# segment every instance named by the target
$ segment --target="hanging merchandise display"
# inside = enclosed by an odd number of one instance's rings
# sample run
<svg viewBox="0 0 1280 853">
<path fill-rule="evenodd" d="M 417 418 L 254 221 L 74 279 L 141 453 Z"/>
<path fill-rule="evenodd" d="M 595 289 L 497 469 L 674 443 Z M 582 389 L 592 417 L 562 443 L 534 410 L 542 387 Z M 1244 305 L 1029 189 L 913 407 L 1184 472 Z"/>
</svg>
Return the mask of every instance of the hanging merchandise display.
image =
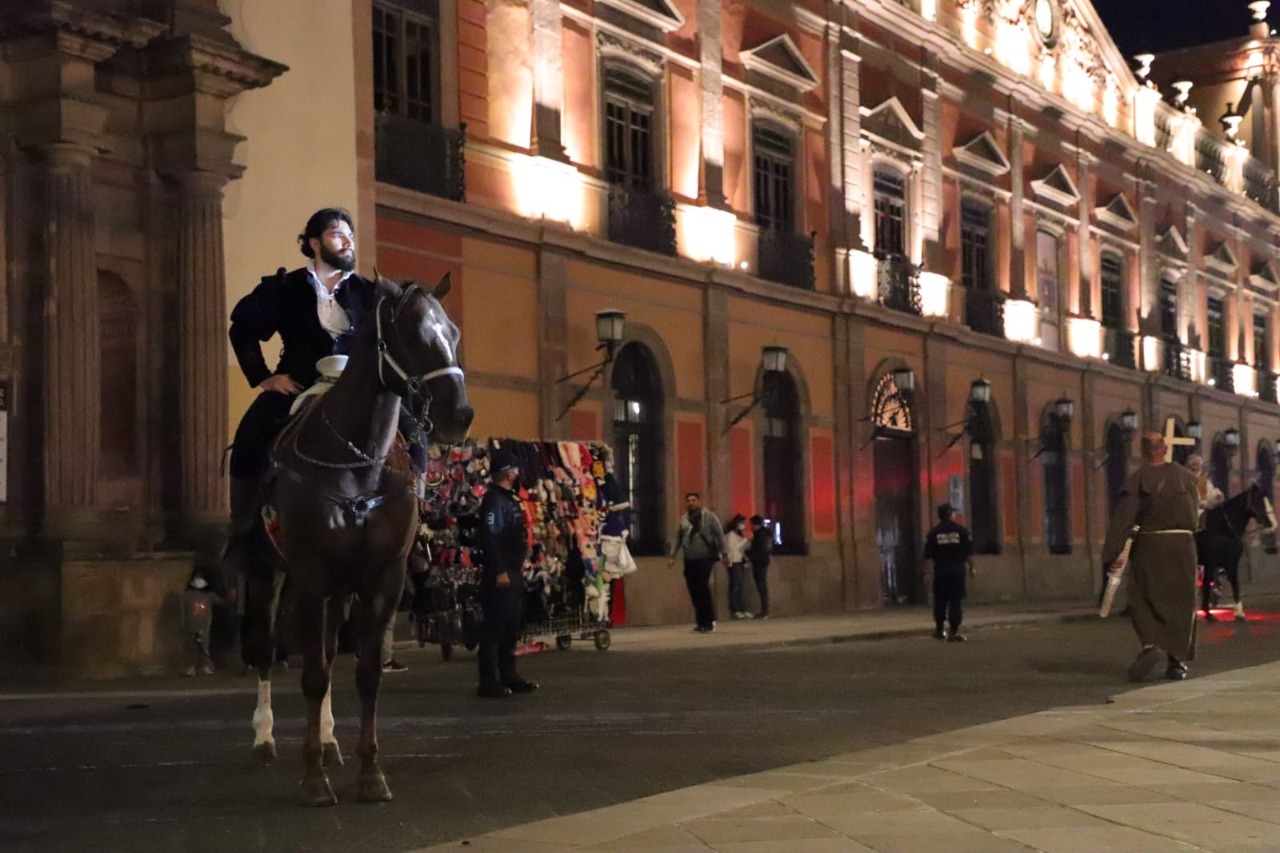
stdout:
<svg viewBox="0 0 1280 853">
<path fill-rule="evenodd" d="M 554 637 L 559 648 L 568 648 L 574 638 L 591 639 L 601 651 L 609 647 L 609 582 L 636 569 L 626 544 L 628 505 L 615 499 L 621 492 L 612 473 L 612 450 L 603 443 L 557 442 L 494 439 L 431 450 L 424 477 L 420 541 L 429 559 L 425 582 L 416 584 L 413 612 L 420 643 L 438 643 L 446 660 L 458 644 L 472 650 L 479 639 L 479 569 L 484 559 L 479 547 L 479 507 L 488 483 L 489 458 L 498 448 L 516 455 L 522 474 L 517 485 L 529 535 L 529 557 L 524 568 L 526 639 Z"/>
</svg>

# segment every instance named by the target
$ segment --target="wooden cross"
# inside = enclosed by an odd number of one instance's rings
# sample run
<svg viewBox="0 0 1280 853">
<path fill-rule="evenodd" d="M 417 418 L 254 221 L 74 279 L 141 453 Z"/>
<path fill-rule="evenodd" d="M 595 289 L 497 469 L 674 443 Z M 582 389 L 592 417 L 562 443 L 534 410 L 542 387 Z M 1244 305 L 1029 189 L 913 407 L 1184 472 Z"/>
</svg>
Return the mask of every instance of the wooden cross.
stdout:
<svg viewBox="0 0 1280 853">
<path fill-rule="evenodd" d="M 1175 446 L 1185 446 L 1194 447 L 1197 439 L 1180 437 L 1176 436 L 1176 420 L 1172 417 L 1168 417 L 1166 421 L 1166 428 L 1164 436 L 1164 442 L 1166 447 L 1165 458 L 1166 463 L 1173 461 Z"/>
</svg>

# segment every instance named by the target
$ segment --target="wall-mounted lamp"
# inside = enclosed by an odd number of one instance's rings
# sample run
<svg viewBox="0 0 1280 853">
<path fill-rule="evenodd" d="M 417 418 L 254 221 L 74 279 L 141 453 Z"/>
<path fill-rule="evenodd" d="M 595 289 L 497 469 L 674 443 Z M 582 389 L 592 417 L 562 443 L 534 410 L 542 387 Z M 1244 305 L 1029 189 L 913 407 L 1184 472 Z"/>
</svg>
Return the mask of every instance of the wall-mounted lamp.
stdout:
<svg viewBox="0 0 1280 853">
<path fill-rule="evenodd" d="M 785 373 L 788 351 L 785 347 L 775 346 L 767 346 L 762 348 L 762 370 L 764 375 L 761 382 L 761 389 L 719 401 L 723 404 L 727 404 L 750 397 L 751 403 L 730 420 L 721 434 L 725 434 L 735 426 L 761 403 L 765 383 L 769 382 L 769 375 Z"/>
<path fill-rule="evenodd" d="M 1126 409 L 1121 415 L 1120 422 L 1123 429 L 1130 434 L 1136 432 L 1138 425 L 1138 414 L 1131 409 Z"/>
<path fill-rule="evenodd" d="M 892 371 L 893 380 L 899 392 L 903 394 L 909 394 L 915 391 L 915 381 L 916 377 L 913 369 L 909 367 L 899 367 Z"/>
<path fill-rule="evenodd" d="M 1198 441 L 1202 438 L 1203 432 L 1202 424 L 1198 421 L 1192 420 L 1187 423 L 1186 430 L 1187 437 L 1194 439 Z"/>
<path fill-rule="evenodd" d="M 992 386 L 988 381 L 981 377 L 971 383 L 964 419 L 944 427 L 941 431 L 947 432 L 960 426 L 961 431 L 953 436 L 938 458 L 945 454 L 967 434 L 975 441 L 982 443 L 992 441 L 990 426 L 986 410 L 991 398 Z"/>
<path fill-rule="evenodd" d="M 1065 423 L 1069 423 L 1072 419 L 1074 414 L 1074 401 L 1064 396 L 1055 401 L 1054 406 L 1054 416 L 1059 420 Z"/>
<path fill-rule="evenodd" d="M 985 405 L 989 403 L 991 398 L 992 388 L 991 384 L 983 378 L 979 378 L 971 384 L 969 399 L 971 403 Z"/>
<path fill-rule="evenodd" d="M 1232 427 L 1227 429 L 1223 434 L 1223 441 L 1226 446 L 1234 448 L 1238 447 L 1240 444 L 1240 433 L 1236 428 Z"/>
<path fill-rule="evenodd" d="M 594 371 L 585 384 L 577 390 L 556 419 L 561 420 L 583 398 L 597 378 L 602 375 L 614 359 L 625 337 L 625 312 L 608 309 L 596 312 L 597 351 L 603 351 L 604 356 L 601 362 L 560 378 L 556 384 L 567 382 L 589 371 Z"/>
</svg>

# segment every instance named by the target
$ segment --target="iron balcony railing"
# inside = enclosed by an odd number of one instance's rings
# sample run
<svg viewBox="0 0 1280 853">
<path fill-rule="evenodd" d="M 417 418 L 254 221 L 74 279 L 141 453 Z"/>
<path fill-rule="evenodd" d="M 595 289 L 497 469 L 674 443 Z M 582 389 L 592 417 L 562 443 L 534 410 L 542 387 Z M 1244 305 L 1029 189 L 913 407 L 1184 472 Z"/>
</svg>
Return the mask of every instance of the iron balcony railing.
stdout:
<svg viewBox="0 0 1280 853">
<path fill-rule="evenodd" d="M 382 114 L 376 118 L 375 174 L 378 181 L 456 201 L 466 201 L 464 152 L 466 131 L 465 124 L 453 129 L 392 114 Z"/>
<path fill-rule="evenodd" d="M 980 288 L 967 288 L 965 302 L 966 312 L 966 323 L 973 331 L 998 337 L 1004 337 L 1004 308 L 1003 299 L 999 292 Z"/>
<path fill-rule="evenodd" d="M 922 309 L 919 279 L 920 268 L 915 265 L 906 257 L 901 255 L 878 252 L 875 256 L 877 260 L 878 298 L 881 304 L 889 308 L 918 316 L 922 314 Z"/>
<path fill-rule="evenodd" d="M 1108 362 L 1118 367 L 1135 369 L 1137 365 L 1135 344 L 1136 340 L 1136 334 L 1126 329 L 1107 328 L 1105 332 L 1105 350 Z"/>
<path fill-rule="evenodd" d="M 1225 357 L 1211 355 L 1207 358 L 1209 379 L 1212 385 L 1217 389 L 1228 392 L 1234 392 L 1234 362 Z"/>
<path fill-rule="evenodd" d="M 1191 354 L 1178 338 L 1163 338 L 1163 371 L 1165 375 L 1185 381 L 1192 381 L 1192 358 Z"/>
<path fill-rule="evenodd" d="M 1258 396 L 1261 401 L 1273 403 L 1277 403 L 1277 391 L 1276 386 L 1277 374 L 1265 369 L 1257 369 L 1256 374 L 1256 381 Z"/>
<path fill-rule="evenodd" d="M 814 290 L 816 285 L 814 266 L 816 233 L 804 235 L 777 228 L 761 228 L 758 241 L 758 274 L 760 278 L 805 290 Z"/>
<path fill-rule="evenodd" d="M 664 194 L 618 184 L 609 184 L 609 198 L 608 239 L 613 242 L 668 256 L 676 256 L 675 204 L 672 199 Z"/>
</svg>

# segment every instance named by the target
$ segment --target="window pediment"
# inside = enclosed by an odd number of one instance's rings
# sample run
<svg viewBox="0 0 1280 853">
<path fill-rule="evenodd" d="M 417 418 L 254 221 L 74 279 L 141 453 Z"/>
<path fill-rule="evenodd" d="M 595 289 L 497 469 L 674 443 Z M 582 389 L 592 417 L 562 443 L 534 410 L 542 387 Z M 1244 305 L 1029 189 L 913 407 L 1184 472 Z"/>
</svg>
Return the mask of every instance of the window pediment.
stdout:
<svg viewBox="0 0 1280 853">
<path fill-rule="evenodd" d="M 963 164 L 993 176 L 1003 175 L 1011 169 L 1011 165 L 1000 149 L 992 133 L 988 130 L 981 133 L 964 145 L 953 148 L 952 153 L 956 160 Z"/>
<path fill-rule="evenodd" d="M 1116 194 L 1107 204 L 1094 208 L 1094 212 L 1099 221 L 1118 229 L 1127 231 L 1135 228 L 1138 224 L 1137 216 L 1123 194 Z"/>
<path fill-rule="evenodd" d="M 1275 265 L 1272 261 L 1261 261 L 1254 266 L 1250 275 L 1251 284 L 1258 290 L 1270 294 L 1274 294 L 1280 290 L 1280 276 L 1277 276 Z"/>
<path fill-rule="evenodd" d="M 742 52 L 740 56 L 743 65 L 747 70 L 759 73 L 800 92 L 808 92 L 819 84 L 818 76 L 804 59 L 801 53 L 789 35 L 783 34 L 766 41 L 755 48 Z"/>
<path fill-rule="evenodd" d="M 1205 265 L 1225 274 L 1232 274 L 1240 265 L 1234 253 L 1226 242 L 1221 242 L 1215 247 L 1214 251 L 1204 257 Z"/>
<path fill-rule="evenodd" d="M 667 0 L 598 0 L 602 5 L 609 6 L 665 33 L 674 31 L 685 25 L 685 18 L 675 6 Z"/>
<path fill-rule="evenodd" d="M 1157 251 L 1169 257 L 1185 261 L 1190 253 L 1188 245 L 1176 226 L 1171 225 L 1160 237 L 1157 246 Z"/>
<path fill-rule="evenodd" d="M 1031 182 L 1032 189 L 1036 196 L 1055 203 L 1064 207 L 1070 207 L 1077 204 L 1081 198 L 1075 183 L 1062 165 L 1057 165 L 1046 175 L 1042 178 Z"/>
<path fill-rule="evenodd" d="M 912 119 L 897 97 L 891 97 L 873 108 L 860 107 L 863 133 L 910 150 L 918 150 L 925 135 Z"/>
</svg>

